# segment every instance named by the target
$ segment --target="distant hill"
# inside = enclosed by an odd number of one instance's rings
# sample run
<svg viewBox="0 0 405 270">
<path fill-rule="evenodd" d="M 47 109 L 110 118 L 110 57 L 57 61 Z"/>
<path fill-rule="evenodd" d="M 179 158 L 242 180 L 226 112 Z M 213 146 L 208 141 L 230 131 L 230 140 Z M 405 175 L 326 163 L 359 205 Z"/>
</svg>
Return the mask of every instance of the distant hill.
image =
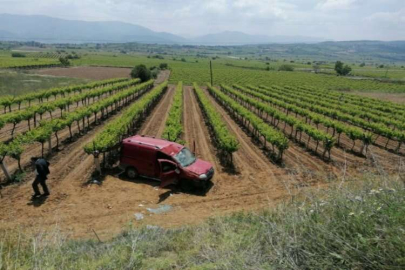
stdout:
<svg viewBox="0 0 405 270">
<path fill-rule="evenodd" d="M 169 44 L 211 45 L 240 45 L 257 44 L 280 43 L 314 43 L 326 40 L 307 37 L 268 36 L 256 35 L 251 35 L 240 32 L 230 31 L 214 34 L 205 35 L 200 37 L 187 39 L 180 36 L 164 32 L 156 32 L 142 26 L 120 22 L 92 22 L 73 20 L 67 20 L 37 15 L 22 15 L 0 14 L 0 40 L 15 41 L 36 41 L 46 43 L 84 43 L 88 42 L 109 43 L 122 43 L 131 42 L 146 43 Z"/>
<path fill-rule="evenodd" d="M 68 20 L 59 19 L 50 17 L 33 15 L 33 16 L 20 15 L 0 14 L 0 40 L 29 41 L 35 41 L 49 43 L 73 43 L 96 42 L 102 43 L 115 42 L 130 42 L 153 43 L 169 44 L 185 42 L 184 38 L 169 33 L 161 32 L 155 32 L 147 28 L 137 25 L 119 22 L 92 22 Z"/>
</svg>

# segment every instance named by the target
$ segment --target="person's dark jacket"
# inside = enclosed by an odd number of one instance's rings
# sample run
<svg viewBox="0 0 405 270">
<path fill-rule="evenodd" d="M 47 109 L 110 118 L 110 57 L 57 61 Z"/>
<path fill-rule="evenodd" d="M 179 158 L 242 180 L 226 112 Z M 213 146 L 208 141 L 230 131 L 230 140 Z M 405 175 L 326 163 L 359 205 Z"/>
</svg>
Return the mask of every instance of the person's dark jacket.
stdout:
<svg viewBox="0 0 405 270">
<path fill-rule="evenodd" d="M 38 174 L 38 178 L 39 177 L 43 179 L 47 179 L 47 175 L 50 173 L 49 168 L 49 162 L 48 162 L 44 159 L 40 158 L 42 159 L 38 159 L 35 163 L 36 170 Z"/>
</svg>

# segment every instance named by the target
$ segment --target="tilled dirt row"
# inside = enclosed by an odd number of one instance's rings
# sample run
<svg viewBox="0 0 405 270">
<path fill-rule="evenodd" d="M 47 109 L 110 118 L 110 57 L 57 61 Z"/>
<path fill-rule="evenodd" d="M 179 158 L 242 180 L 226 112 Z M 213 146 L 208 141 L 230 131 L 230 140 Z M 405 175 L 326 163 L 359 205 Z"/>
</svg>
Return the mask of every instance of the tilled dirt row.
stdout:
<svg viewBox="0 0 405 270">
<path fill-rule="evenodd" d="M 197 156 L 212 162 L 215 167 L 214 187 L 204 196 L 197 194 L 178 193 L 174 190 L 157 188 L 158 183 L 145 180 L 130 181 L 117 175 L 108 175 L 102 185 L 83 185 L 93 170 L 93 158 L 83 152 L 82 147 L 95 136 L 98 128 L 62 150 L 52 161 L 49 183 L 52 194 L 42 205 L 27 205 L 31 188 L 29 184 L 18 186 L 8 187 L 3 194 L 8 203 L 1 203 L 2 221 L 1 227 L 12 227 L 18 224 L 25 228 L 33 226 L 48 228 L 57 224 L 64 232 L 71 232 L 74 237 L 93 237 L 93 229 L 103 237 L 110 237 L 131 222 L 164 226 L 173 226 L 200 221 L 209 216 L 246 209 L 255 209 L 264 205 L 272 204 L 284 196 L 282 183 L 276 178 L 283 175 L 285 171 L 266 161 L 260 150 L 256 149 L 248 137 L 234 125 L 235 132 L 242 136 L 243 145 L 241 153 L 236 154 L 237 174 L 230 174 L 223 171 L 212 144 L 199 107 L 190 88 L 186 88 L 184 94 L 184 138 L 190 146 L 195 140 Z M 142 126 L 140 132 L 150 135 L 159 136 L 164 127 L 165 117 L 170 108 L 175 86 L 170 86 L 167 92 Z M 144 207 L 158 207 L 159 203 L 172 205 L 173 211 L 160 215 L 149 215 Z M 135 221 L 133 213 L 143 213 L 145 217 L 143 221 Z"/>
<path fill-rule="evenodd" d="M 221 163 L 191 86 L 184 89 L 183 138 L 188 148 L 195 152 L 196 156 L 212 163 L 215 169 L 214 186 L 205 193 L 184 193 L 173 187 L 161 189 L 158 182 L 141 179 L 131 181 L 117 171 L 108 174 L 101 185 L 85 185 L 94 169 L 93 158 L 84 153 L 82 147 L 91 140 L 102 126 L 98 127 L 66 147 L 52 159 L 51 174 L 49 182 L 52 194 L 46 201 L 32 205 L 28 200 L 31 190 L 29 183 L 7 187 L 3 192 L 3 196 L 0 200 L 0 228 L 20 226 L 24 229 L 43 228 L 49 229 L 55 226 L 74 237 L 95 238 L 93 230 L 104 240 L 112 237 L 127 226 L 157 225 L 164 227 L 173 227 L 200 222 L 206 218 L 242 210 L 254 210 L 272 206 L 300 191 L 300 186 L 325 186 L 324 178 L 330 173 L 337 175 L 343 169 L 332 163 L 327 163 L 293 143 L 284 155 L 284 164 L 274 164 L 262 151 L 261 146 L 250 137 L 248 132 L 240 127 L 214 99 L 205 91 L 212 103 L 222 115 L 227 127 L 236 137 L 240 143 L 240 149 L 233 154 L 234 170 L 228 170 Z M 161 136 L 174 95 L 175 85 L 171 86 L 152 111 L 137 133 L 157 137 Z M 167 204 L 172 207 L 169 211 L 159 214 L 152 214 L 145 208 L 157 208 Z M 143 214 L 143 219 L 137 220 L 135 215 Z M 26 177 L 34 177 L 32 172 Z"/>
<path fill-rule="evenodd" d="M 81 101 L 77 104 L 78 103 L 71 104 L 69 108 L 69 112 L 72 112 L 84 106 L 88 106 L 103 99 L 110 97 L 111 95 L 107 93 L 106 93 L 98 98 L 93 99 L 92 97 L 87 104 L 83 104 Z M 0 130 L 0 141 L 3 142 L 12 139 L 11 132 L 13 128 L 13 124 L 7 124 L 2 128 Z M 37 127 L 39 126 L 39 122 L 45 120 L 49 120 L 59 118 L 61 117 L 59 108 L 56 108 L 51 114 L 48 112 L 44 113 L 41 119 L 37 114 Z M 28 131 L 29 129 L 28 121 L 25 120 L 20 123 L 16 125 L 14 132 L 14 138 L 18 135 Z M 31 130 L 35 128 L 33 119 L 30 119 Z M 125 91 L 123 90 L 130 88 L 128 87 L 118 91 L 120 92 Z M 63 112 L 66 113 L 65 109 Z M 100 89 L 105 87 L 100 87 Z"/>
<path fill-rule="evenodd" d="M 287 149 L 284 161 L 287 165 L 292 160 L 287 157 L 296 157 L 298 162 L 309 161 L 313 164 L 318 158 L 320 163 L 324 163 L 323 169 L 318 167 L 317 171 L 324 172 L 328 170 L 334 172 L 338 172 L 344 167 L 352 174 L 363 173 L 365 169 L 369 170 L 372 166 L 372 162 L 378 162 L 380 166 L 389 172 L 395 170 L 399 160 L 399 156 L 397 154 L 391 153 L 377 146 L 370 145 L 367 157 L 362 157 L 360 154 L 362 146 L 362 142 L 357 141 L 353 152 L 350 150 L 353 144 L 352 140 L 348 138 L 345 134 L 342 134 L 340 138 L 340 144 L 344 147 L 333 147 L 331 154 L 331 160 L 326 164 L 322 158 L 323 144 L 319 143 L 318 151 L 314 155 L 314 151 L 316 148 L 316 143 L 314 140 L 310 140 L 308 135 L 302 132 L 300 143 L 292 139 L 290 141 L 290 147 Z M 291 128 L 288 124 L 284 128 L 284 122 L 279 121 L 276 128 L 281 131 L 284 131 L 285 136 L 289 137 L 290 134 L 295 135 L 295 128 Z M 264 117 L 263 119 L 271 126 L 272 117 Z M 314 168 L 311 164 L 303 164 L 301 167 L 309 169 Z M 295 114 L 291 113 L 296 118 L 305 122 L 305 118 Z M 326 128 L 320 124 L 317 128 L 327 133 L 327 128 Z M 297 152 L 305 152 L 308 157 L 305 158 Z M 284 112 L 279 107 L 268 104 L 272 106 Z M 308 141 L 309 140 L 309 147 L 306 146 Z M 297 139 L 301 136 L 298 134 Z M 312 123 L 315 128 L 317 126 Z"/>
<path fill-rule="evenodd" d="M 161 102 L 157 105 L 152 114 L 150 114 L 145 121 L 145 124 L 141 128 L 138 133 L 142 135 L 160 138 L 162 135 L 168 115 L 175 91 L 175 86 L 170 85 L 167 91 L 168 93 L 163 97 Z"/>
<path fill-rule="evenodd" d="M 34 143 L 27 145 L 24 150 L 23 154 L 21 158 L 21 163 L 23 167 L 29 165 L 31 156 L 32 157 L 42 156 L 41 144 L 35 141 Z M 62 142 L 69 140 L 70 135 L 69 128 L 67 127 L 62 130 L 58 132 L 58 134 L 60 145 L 59 150 L 64 149 L 65 145 Z M 74 122 L 71 129 L 75 139 L 81 139 L 83 132 L 83 125 L 82 121 L 79 121 L 80 128 L 81 134 L 79 134 L 79 128 L 76 122 Z M 4 161 L 8 168 L 10 172 L 14 172 L 18 169 L 18 165 L 16 160 L 10 157 L 6 157 Z M 57 143 L 57 140 L 54 134 L 52 134 L 51 139 L 52 147 L 55 147 Z M 89 118 L 89 122 L 93 128 L 95 119 L 93 115 Z M 44 154 L 48 154 L 48 141 L 44 145 Z M 1 179 L 6 177 L 3 172 L 1 169 L 0 174 Z M 97 113 L 98 121 L 100 121 L 101 113 Z M 86 131 L 88 124 L 87 119 L 85 119 Z M 52 155 L 56 155 L 59 153 L 54 151 Z M 79 108 L 86 105 L 79 105 L 78 109 Z M 108 110 L 110 112 L 111 110 L 111 106 Z M 103 97 L 107 98 L 111 95 Z M 74 111 L 76 108 L 70 110 Z M 103 125 L 103 123 L 100 124 Z"/>
<path fill-rule="evenodd" d="M 72 143 L 68 144 L 59 152 L 49 160 L 51 164 L 50 168 L 51 173 L 47 182 L 52 194 L 49 198 L 33 202 L 28 199 L 32 193 L 31 181 L 22 184 L 5 187 L 2 191 L 2 198 L 0 198 L 0 228 L 15 228 L 19 226 L 24 230 L 32 230 L 44 228 L 48 230 L 54 226 L 59 226 L 64 232 L 71 233 L 76 236 L 85 235 L 100 227 L 109 228 L 109 222 L 117 222 L 109 217 L 112 204 L 117 202 L 121 198 L 132 198 L 131 193 L 121 196 L 117 190 L 130 191 L 126 189 L 122 189 L 121 180 L 117 183 L 117 189 L 110 190 L 108 176 L 104 185 L 96 186 L 85 184 L 91 179 L 91 175 L 94 170 L 94 164 L 93 157 L 88 155 L 84 152 L 83 147 L 94 139 L 98 132 L 102 130 L 104 125 L 99 125 Z M 25 179 L 34 179 L 34 172 L 29 172 Z M 120 116 L 121 111 L 108 120 L 108 122 Z M 121 229 L 124 224 L 120 223 Z M 110 201 L 108 205 L 104 203 Z M 167 92 L 164 97 L 168 96 Z"/>
</svg>

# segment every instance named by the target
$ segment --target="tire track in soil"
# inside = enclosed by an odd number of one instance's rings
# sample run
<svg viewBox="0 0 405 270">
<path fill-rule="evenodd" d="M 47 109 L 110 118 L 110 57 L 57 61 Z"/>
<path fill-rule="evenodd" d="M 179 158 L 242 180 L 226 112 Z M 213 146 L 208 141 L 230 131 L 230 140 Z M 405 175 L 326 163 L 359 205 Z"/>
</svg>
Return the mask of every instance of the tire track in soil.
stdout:
<svg viewBox="0 0 405 270">
<path fill-rule="evenodd" d="M 19 185 L 8 186 L 3 194 L 4 198 L 7 198 L 7 203 L 0 203 L 0 211 L 3 215 L 2 220 L 7 221 L 14 221 L 18 220 L 17 224 L 29 226 L 35 220 L 44 217 L 43 213 L 48 213 L 52 216 L 63 222 L 66 218 L 70 218 L 64 214 L 64 208 L 67 202 L 71 204 L 83 204 L 81 196 L 86 196 L 85 190 L 83 189 L 84 179 L 87 179 L 93 171 L 93 157 L 84 152 L 83 147 L 88 143 L 92 141 L 99 131 L 103 130 L 103 125 L 100 125 L 93 129 L 76 141 L 67 146 L 55 156 L 48 161 L 51 163 L 50 170 L 51 172 L 46 183 L 50 189 L 51 195 L 41 207 L 41 211 L 32 211 L 32 206 L 27 206 L 27 201 L 32 193 L 31 183 L 35 176 L 33 172 L 27 173 L 25 178 L 31 180 Z M 120 112 L 107 120 L 106 123 L 120 116 Z M 44 219 L 44 223 L 49 223 L 49 220 Z M 77 223 L 77 220 L 72 221 Z M 15 217 L 21 217 L 17 219 Z"/>
<path fill-rule="evenodd" d="M 22 166 L 29 164 L 31 157 L 36 156 L 41 156 L 41 144 L 35 141 L 34 143 L 27 145 L 24 150 L 23 154 L 21 157 L 21 162 Z M 70 133 L 67 127 L 62 130 L 58 132 L 59 142 L 59 150 L 63 150 L 66 146 L 62 142 L 70 137 Z M 17 161 L 12 158 L 7 156 L 4 161 L 7 165 L 10 172 L 14 172 L 18 168 Z M 77 140 L 80 140 L 83 135 L 78 134 L 78 129 L 76 121 L 72 126 L 72 131 L 73 137 L 78 137 Z M 56 138 L 53 132 L 51 139 L 52 141 L 52 147 L 56 147 Z M 48 153 L 48 146 L 47 148 L 48 143 L 44 143 L 44 153 Z M 89 118 L 91 124 L 94 120 L 94 114 Z M 0 176 L 4 178 L 5 177 L 3 171 L 0 171 Z M 80 120 L 80 129 L 83 130 L 82 122 Z M 98 113 L 98 119 L 100 119 L 100 113 Z M 103 121 L 102 126 L 105 121 L 109 121 L 110 117 L 109 119 Z M 78 109 L 79 108 L 84 105 L 79 105 Z M 87 119 L 86 122 L 86 127 L 87 125 Z M 60 151 L 56 153 L 57 155 Z M 108 98 L 109 96 L 105 97 Z M 108 110 L 111 111 L 111 109 Z M 73 111 L 75 110 L 70 110 Z"/>
<path fill-rule="evenodd" d="M 89 142 L 94 138 L 97 133 L 95 133 L 93 137 L 88 139 L 87 141 L 83 143 L 80 147 L 85 156 L 85 157 L 81 159 L 81 161 L 80 166 L 77 167 L 72 170 L 66 178 L 70 178 L 75 179 L 79 178 L 83 179 L 87 179 L 91 172 L 94 171 L 94 165 L 93 158 L 91 155 L 87 155 L 83 150 L 82 148 Z M 166 92 L 159 102 L 157 106 L 164 106 L 164 105 L 169 107 L 171 99 L 168 99 L 168 94 L 171 93 L 173 98 L 173 91 L 172 91 L 168 93 L 167 91 L 169 90 L 168 88 Z M 111 122 L 114 118 L 115 119 L 121 115 L 121 113 L 118 114 L 112 117 Z M 166 78 L 161 76 L 159 79 L 163 82 Z M 154 108 L 154 112 L 160 113 L 160 110 L 156 110 L 156 108 Z M 169 73 L 165 73 L 165 75 L 169 76 Z M 160 124 L 164 124 L 163 120 Z M 154 84 L 158 86 L 158 83 Z M 71 154 L 70 156 L 76 156 Z M 148 125 L 150 122 L 149 120 Z M 76 158 L 77 160 L 77 155 Z M 69 160 L 68 158 L 67 161 Z"/>
<path fill-rule="evenodd" d="M 29 164 L 29 161 L 32 156 L 41 156 L 41 145 L 38 143 L 34 143 L 29 145 L 25 148 L 23 156 L 21 158 L 21 163 L 23 167 L 25 164 Z M 10 172 L 14 172 L 17 168 L 17 161 L 7 156 L 4 161 L 7 165 Z M 159 84 L 168 79 L 170 75 L 170 71 L 167 70 L 160 73 L 155 81 L 155 86 Z M 66 128 L 58 133 L 60 143 L 65 139 L 69 137 L 69 132 L 68 128 Z M 75 134 L 78 130 L 77 124 L 75 122 L 72 126 L 72 133 Z M 85 106 L 80 102 L 78 107 L 71 108 L 70 113 L 77 109 L 83 107 L 81 106 Z M 56 146 L 56 139 L 53 133 L 52 136 L 52 146 Z M 94 100 L 97 102 L 103 99 L 110 97 L 110 95 L 106 94 L 100 99 Z M 20 128 L 24 128 L 24 129 L 28 130 L 28 125 L 26 122 L 24 125 L 20 125 Z M 47 120 L 50 118 L 49 114 L 45 114 L 43 118 Z M 5 178 L 4 174 L 2 170 L 0 170 L 0 177 Z M 90 117 L 90 121 L 94 121 L 94 116 Z M 60 149 L 64 147 L 63 145 L 60 145 Z M 90 104 L 93 104 L 93 101 L 91 100 Z M 33 128 L 33 122 L 32 125 Z"/>
<path fill-rule="evenodd" d="M 198 104 L 193 92 L 193 88 L 190 86 L 184 86 L 184 114 L 184 138 L 189 148 L 192 152 L 194 149 L 194 142 L 195 144 L 195 155 L 199 158 L 209 161 L 213 165 L 216 175 L 222 171 L 220 163 L 216 157 L 216 153 L 210 140 L 209 141 L 210 136 Z"/>
<path fill-rule="evenodd" d="M 137 205 L 142 202 L 135 197 L 135 204 L 128 204 L 128 200 L 134 200 L 131 188 L 142 186 L 125 182 L 108 175 L 103 186 L 83 186 L 84 182 L 88 179 L 94 168 L 93 157 L 88 155 L 83 151 L 83 147 L 92 140 L 103 127 L 103 124 L 93 129 L 76 141 L 68 145 L 50 160 L 51 164 L 48 185 L 51 191 L 51 195 L 39 211 L 35 211 L 33 206 L 27 206 L 27 200 L 32 192 L 30 183 L 25 183 L 19 186 L 9 186 L 3 194 L 8 203 L 0 203 L 0 215 L 3 222 L 2 227 L 9 225 L 11 227 L 16 224 L 29 229 L 34 223 L 38 223 L 40 228 L 53 226 L 57 221 L 65 231 L 73 230 L 75 235 L 88 235 L 91 227 L 101 231 L 108 230 L 107 236 L 111 233 L 110 226 L 105 225 L 112 223 L 115 230 L 120 231 L 124 223 L 128 221 L 128 214 L 123 214 L 123 209 L 127 209 L 131 205 Z M 171 105 L 166 92 L 160 103 L 168 107 Z M 113 211 L 109 206 L 122 200 L 122 206 Z M 111 121 L 120 116 L 120 111 L 106 121 Z M 156 126 L 156 130 L 162 130 L 165 122 L 161 121 L 161 126 Z M 35 173 L 31 172 L 26 176 L 32 180 Z M 153 114 L 159 114 L 160 110 L 156 108 Z M 156 191 L 151 187 L 152 193 L 155 198 Z M 110 196 L 121 192 L 121 196 Z M 169 108 L 160 108 L 167 111 Z M 128 188 L 122 188 L 125 184 Z M 113 179 L 111 183 L 107 180 Z M 117 220 L 122 222 L 117 224 Z M 144 189 L 141 194 L 145 193 Z"/>
<path fill-rule="evenodd" d="M 174 97 L 175 89 L 175 85 L 169 85 L 167 91 L 157 105 L 146 119 L 144 123 L 146 123 L 142 127 L 138 132 L 138 134 L 155 137 L 160 138 L 162 135 L 165 125 L 171 106 Z"/>
<path fill-rule="evenodd" d="M 290 140 L 289 141 L 289 148 L 284 152 L 283 157 L 283 161 L 284 165 L 291 173 L 295 175 L 300 174 L 304 176 L 305 182 L 308 182 L 306 178 L 309 174 L 312 178 L 316 176 L 317 180 L 324 179 L 325 175 L 324 172 L 332 172 L 336 174 L 338 172 L 334 167 L 327 164 L 324 161 L 317 157 L 312 155 Z M 255 113 L 255 111 L 252 112 Z"/>
<path fill-rule="evenodd" d="M 30 158 L 34 156 L 41 156 L 41 144 L 37 142 L 33 143 L 25 146 L 23 154 L 21 157 L 21 163 L 22 167 L 29 165 Z M 15 172 L 18 168 L 17 161 L 12 158 L 7 156 L 4 161 L 8 168 L 11 173 Z M 58 132 L 59 142 L 63 141 L 69 137 L 69 130 L 66 126 L 66 128 Z M 89 104 L 94 104 L 94 102 L 98 102 L 110 97 L 112 95 L 106 94 L 99 99 L 94 100 L 96 101 L 91 100 Z M 75 138 L 78 132 L 78 128 L 76 122 L 72 126 L 72 133 Z M 87 105 L 84 105 L 80 102 L 79 107 L 74 104 L 74 108 L 70 108 L 70 112 L 73 112 L 78 109 Z M 53 132 L 51 137 L 52 147 L 56 147 L 56 138 Z M 20 124 L 19 127 L 25 131 L 28 131 L 28 125 L 26 121 L 24 121 L 24 125 Z M 43 120 L 50 120 L 49 113 L 43 115 Z M 55 114 L 55 110 L 53 113 L 54 119 L 59 118 L 60 116 L 59 112 Z M 2 170 L 0 170 L 0 178 L 6 178 Z M 44 149 L 44 153 L 48 152 L 47 148 L 48 143 L 46 141 Z M 62 149 L 65 147 L 62 143 L 60 143 L 59 148 Z M 93 114 L 90 118 L 90 122 L 94 121 L 94 117 Z M 31 123 L 32 130 L 34 128 L 33 123 Z M 82 121 L 80 121 L 81 128 L 82 130 Z M 100 115 L 100 111 L 98 114 L 98 120 Z M 3 139 L 1 134 L 0 137 Z M 38 123 L 37 127 L 40 125 Z M 81 135 L 79 135 L 80 140 Z M 87 119 L 86 124 L 87 126 Z"/>
<path fill-rule="evenodd" d="M 76 223 L 78 219 L 64 215 L 63 207 L 66 207 L 66 203 L 75 204 L 91 203 L 91 201 L 84 202 L 87 194 L 83 186 L 94 170 L 94 161 L 93 156 L 85 153 L 83 147 L 94 139 L 97 134 L 103 129 L 105 124 L 115 119 L 121 115 L 123 111 L 119 111 L 104 122 L 91 130 L 77 140 L 69 144 L 49 160 L 51 164 L 50 169 L 51 172 L 48 178 L 47 185 L 50 187 L 51 195 L 42 207 L 42 212 L 57 213 L 58 220 L 71 219 L 70 223 Z M 26 225 L 43 215 L 35 211 L 30 211 L 31 207 L 27 210 L 27 201 L 32 193 L 31 181 L 27 181 L 20 185 L 14 185 L 7 187 L 3 193 L 4 200 L 7 199 L 7 203 L 0 203 L 0 211 L 4 216 L 1 220 L 16 222 L 15 217 L 21 217 L 21 221 L 18 221 L 18 224 Z M 26 175 L 25 179 L 34 179 L 35 176 L 33 170 Z M 93 209 L 87 209 L 90 213 Z"/>
<path fill-rule="evenodd" d="M 231 133 L 236 137 L 239 142 L 239 149 L 233 154 L 233 158 L 236 169 L 240 176 L 239 178 L 250 180 L 245 184 L 253 184 L 256 188 L 261 189 L 269 187 L 274 188 L 279 185 L 281 179 L 285 180 L 287 172 L 269 161 L 267 157 L 260 151 L 259 146 L 255 145 L 252 140 L 218 103 L 214 99 L 206 90 L 202 88 L 208 98 L 220 114 L 221 114 L 224 121 Z"/>
<path fill-rule="evenodd" d="M 124 225 L 132 221 L 136 222 L 135 227 L 139 224 L 152 224 L 169 227 L 199 222 L 210 216 L 242 210 L 253 210 L 272 205 L 287 196 L 286 191 L 281 189 L 277 185 L 278 176 L 285 172 L 261 157 L 262 153 L 239 128 L 232 120 L 228 121 L 242 139 L 243 145 L 241 153 L 237 154 L 241 169 L 240 175 L 230 175 L 221 171 L 222 167 L 215 155 L 215 150 L 210 142 L 208 130 L 203 121 L 202 114 L 190 87 L 186 87 L 184 91 L 184 122 L 185 138 L 189 144 L 195 139 L 197 148 L 197 155 L 202 158 L 211 161 L 216 169 L 216 174 L 214 178 L 215 186 L 205 196 L 183 193 L 175 193 L 170 196 L 163 196 L 172 190 L 154 188 L 156 183 L 144 180 L 134 181 L 128 181 L 120 179 L 116 176 L 108 175 L 101 186 L 95 185 L 83 187 L 83 180 L 87 178 L 93 167 L 93 158 L 84 153 L 82 147 L 91 140 L 101 126 L 85 135 L 73 144 L 66 147 L 52 160 L 51 173 L 49 182 L 52 195 L 40 208 L 26 205 L 25 199 L 31 192 L 31 188 L 28 182 L 18 187 L 7 187 L 6 200 L 0 203 L 0 215 L 4 221 L 0 227 L 11 226 L 18 224 L 28 230 L 37 224 L 41 228 L 51 228 L 57 222 L 62 231 L 71 232 L 74 237 L 94 237 L 92 229 L 96 230 L 102 239 L 109 238 L 121 231 Z M 154 115 L 158 115 L 170 106 L 170 102 L 164 102 L 170 98 L 163 96 L 160 104 L 164 104 L 153 111 L 151 117 L 143 124 L 152 132 L 157 132 L 165 125 L 162 120 L 159 125 L 151 125 Z M 171 212 L 160 215 L 150 215 L 144 207 L 156 208 L 161 201 L 174 207 Z M 133 213 L 143 213 L 145 217 L 144 221 L 137 222 L 133 217 Z M 261 168 L 266 171 L 260 173 Z"/>
</svg>

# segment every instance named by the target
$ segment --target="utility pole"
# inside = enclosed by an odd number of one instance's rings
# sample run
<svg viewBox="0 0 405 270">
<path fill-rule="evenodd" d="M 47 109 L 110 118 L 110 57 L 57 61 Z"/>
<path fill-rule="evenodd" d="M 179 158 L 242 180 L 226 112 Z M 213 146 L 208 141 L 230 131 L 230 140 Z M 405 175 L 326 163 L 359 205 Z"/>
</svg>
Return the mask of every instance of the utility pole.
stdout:
<svg viewBox="0 0 405 270">
<path fill-rule="evenodd" d="M 210 59 L 210 70 L 211 82 L 211 86 L 213 86 L 213 75 L 212 66 L 212 62 Z"/>
</svg>

